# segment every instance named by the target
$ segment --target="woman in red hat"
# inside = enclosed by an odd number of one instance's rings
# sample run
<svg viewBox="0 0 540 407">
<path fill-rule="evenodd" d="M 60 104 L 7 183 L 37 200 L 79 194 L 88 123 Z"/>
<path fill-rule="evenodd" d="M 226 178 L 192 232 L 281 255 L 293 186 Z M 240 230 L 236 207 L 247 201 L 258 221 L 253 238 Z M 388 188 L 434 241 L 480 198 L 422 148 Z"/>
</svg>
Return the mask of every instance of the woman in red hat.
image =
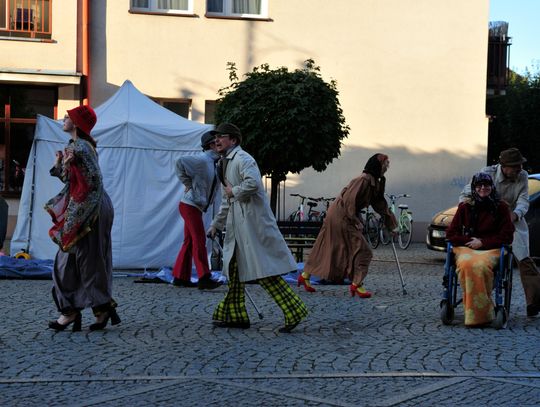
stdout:
<svg viewBox="0 0 540 407">
<path fill-rule="evenodd" d="M 80 106 L 68 111 L 64 118 L 63 130 L 70 134 L 71 138 L 63 153 L 58 150 L 54 166 L 50 171 L 51 175 L 59 178 L 65 185 L 59 194 L 47 202 L 45 208 L 51 216 L 54 224 L 48 233 L 60 249 L 55 258 L 53 274 L 53 298 L 61 315 L 57 320 L 49 322 L 49 328 L 60 331 L 72 324 L 72 331 L 81 331 L 81 310 L 91 306 L 97 321 L 90 325 L 90 330 L 104 329 L 110 319 L 112 325 L 118 324 L 120 320 L 115 310 L 116 304 L 112 298 L 112 265 L 111 232 L 114 213 L 112 203 L 103 186 L 96 148 L 96 141 L 89 135 L 97 120 L 94 110 L 89 106 Z"/>
</svg>

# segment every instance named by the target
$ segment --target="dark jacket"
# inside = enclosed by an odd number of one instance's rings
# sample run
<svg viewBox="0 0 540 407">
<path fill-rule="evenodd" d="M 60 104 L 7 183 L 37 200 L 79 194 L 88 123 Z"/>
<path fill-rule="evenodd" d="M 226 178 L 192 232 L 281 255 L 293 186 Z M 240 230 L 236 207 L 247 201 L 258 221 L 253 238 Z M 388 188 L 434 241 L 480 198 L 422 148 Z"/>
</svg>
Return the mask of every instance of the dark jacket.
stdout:
<svg viewBox="0 0 540 407">
<path fill-rule="evenodd" d="M 476 209 L 468 202 L 463 202 L 459 204 L 458 209 L 449 228 L 448 227 L 446 238 L 455 246 L 463 246 L 474 237 L 482 241 L 482 250 L 487 250 L 501 247 L 504 244 L 511 244 L 513 239 L 514 226 L 511 220 L 509 207 L 504 201 L 500 201 L 496 208 L 490 210 L 486 207 L 476 206 Z"/>
</svg>

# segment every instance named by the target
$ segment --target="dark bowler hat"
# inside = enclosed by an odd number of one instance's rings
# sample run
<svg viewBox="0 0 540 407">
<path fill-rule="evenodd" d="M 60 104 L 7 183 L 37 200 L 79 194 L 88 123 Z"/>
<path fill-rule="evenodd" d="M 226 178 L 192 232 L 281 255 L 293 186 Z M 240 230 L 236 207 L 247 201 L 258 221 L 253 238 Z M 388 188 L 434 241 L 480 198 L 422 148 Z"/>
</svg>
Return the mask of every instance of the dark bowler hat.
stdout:
<svg viewBox="0 0 540 407">
<path fill-rule="evenodd" d="M 207 149 L 207 148 L 211 142 L 214 142 L 216 137 L 215 136 L 212 131 L 208 131 L 204 133 L 201 138 L 201 146 L 203 149 Z"/>
<path fill-rule="evenodd" d="M 513 166 L 520 165 L 528 161 L 521 155 L 520 151 L 516 148 L 511 148 L 501 152 L 499 158 L 499 163 L 504 166 Z"/>
<path fill-rule="evenodd" d="M 241 140 L 241 134 L 240 130 L 236 125 L 229 123 L 222 123 L 214 130 L 210 132 L 214 135 L 220 134 L 224 134 L 229 135 L 236 137 L 240 142 Z"/>
</svg>

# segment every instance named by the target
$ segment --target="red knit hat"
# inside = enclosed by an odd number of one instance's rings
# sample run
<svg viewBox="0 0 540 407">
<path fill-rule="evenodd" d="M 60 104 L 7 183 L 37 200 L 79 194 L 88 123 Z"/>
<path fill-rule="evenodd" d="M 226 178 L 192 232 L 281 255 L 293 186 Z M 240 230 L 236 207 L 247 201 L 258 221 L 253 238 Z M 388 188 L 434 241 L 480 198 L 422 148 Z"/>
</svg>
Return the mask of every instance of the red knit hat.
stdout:
<svg viewBox="0 0 540 407">
<path fill-rule="evenodd" d="M 95 112 L 92 107 L 87 105 L 83 105 L 67 111 L 70 118 L 76 126 L 80 128 L 80 129 L 89 136 L 92 129 L 97 121 L 97 117 Z"/>
</svg>

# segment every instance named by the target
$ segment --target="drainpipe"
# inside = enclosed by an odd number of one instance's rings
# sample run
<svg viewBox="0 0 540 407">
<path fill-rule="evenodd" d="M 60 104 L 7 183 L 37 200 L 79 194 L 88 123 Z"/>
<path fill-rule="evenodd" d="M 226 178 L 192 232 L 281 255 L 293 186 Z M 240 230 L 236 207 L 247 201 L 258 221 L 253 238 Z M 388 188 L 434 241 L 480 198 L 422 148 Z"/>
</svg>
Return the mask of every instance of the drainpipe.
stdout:
<svg viewBox="0 0 540 407">
<path fill-rule="evenodd" d="M 83 104 L 89 104 L 90 96 L 90 57 L 89 34 L 90 3 L 90 0 L 82 0 L 82 74 L 85 81 L 86 92 L 85 97 L 83 100 Z"/>
</svg>

